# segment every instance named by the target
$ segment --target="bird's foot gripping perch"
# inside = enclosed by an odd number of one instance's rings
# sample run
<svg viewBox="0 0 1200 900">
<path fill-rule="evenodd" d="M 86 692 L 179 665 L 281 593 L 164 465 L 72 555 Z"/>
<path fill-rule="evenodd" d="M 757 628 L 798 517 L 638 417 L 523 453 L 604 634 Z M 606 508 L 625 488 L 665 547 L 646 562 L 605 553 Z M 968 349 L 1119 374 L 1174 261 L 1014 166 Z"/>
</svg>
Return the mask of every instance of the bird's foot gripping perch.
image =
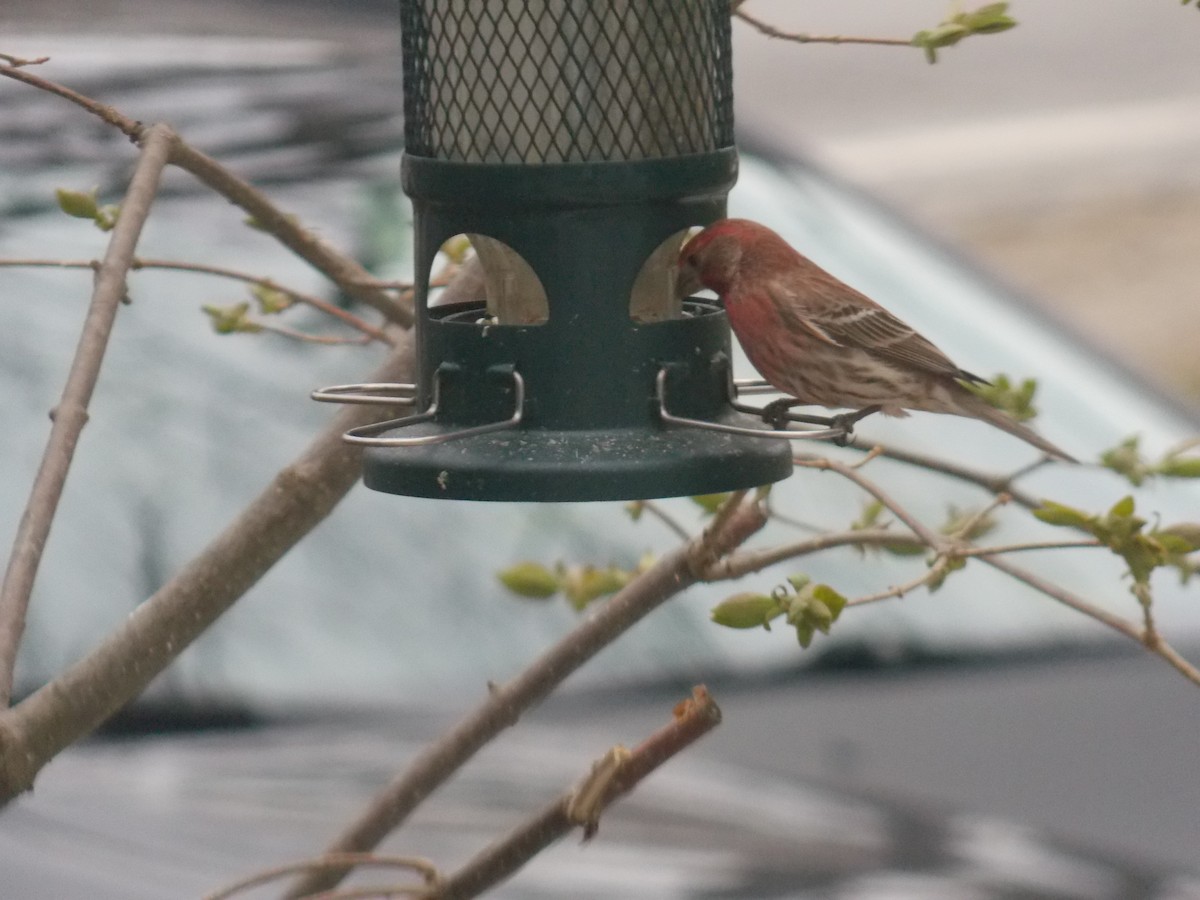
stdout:
<svg viewBox="0 0 1200 900">
<path fill-rule="evenodd" d="M 761 412 L 762 421 L 776 430 L 785 430 L 790 422 L 797 422 L 820 425 L 842 431 L 842 436 L 833 440 L 837 445 L 844 446 L 852 439 L 854 426 L 863 418 L 880 411 L 880 405 L 871 405 L 850 413 L 843 413 L 828 417 L 793 413 L 789 410 L 795 406 L 804 405 L 805 401 L 794 398 L 780 398 L 766 405 Z"/>
</svg>

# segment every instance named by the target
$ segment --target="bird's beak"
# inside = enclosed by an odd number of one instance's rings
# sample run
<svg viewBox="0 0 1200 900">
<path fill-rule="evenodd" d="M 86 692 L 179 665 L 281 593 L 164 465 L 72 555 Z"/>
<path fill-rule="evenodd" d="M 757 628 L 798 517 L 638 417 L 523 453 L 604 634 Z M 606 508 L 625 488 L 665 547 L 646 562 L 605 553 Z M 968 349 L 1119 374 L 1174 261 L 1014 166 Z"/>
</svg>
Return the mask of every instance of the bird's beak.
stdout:
<svg viewBox="0 0 1200 900">
<path fill-rule="evenodd" d="M 674 277 L 675 296 L 680 299 L 685 299 L 700 291 L 703 286 L 696 271 L 689 267 L 681 267 L 677 266 L 673 268 Z"/>
</svg>

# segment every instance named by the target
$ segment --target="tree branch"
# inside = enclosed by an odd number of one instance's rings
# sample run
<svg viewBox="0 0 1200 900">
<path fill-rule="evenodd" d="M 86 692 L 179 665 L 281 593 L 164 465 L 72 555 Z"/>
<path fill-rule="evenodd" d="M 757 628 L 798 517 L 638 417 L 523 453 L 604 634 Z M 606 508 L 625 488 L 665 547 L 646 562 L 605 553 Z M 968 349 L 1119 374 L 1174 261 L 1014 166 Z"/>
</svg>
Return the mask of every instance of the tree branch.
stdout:
<svg viewBox="0 0 1200 900">
<path fill-rule="evenodd" d="M 51 57 L 42 57 L 31 59 L 27 59 L 0 52 L 0 60 L 12 67 L 16 68 L 34 65 L 39 65 L 48 62 Z"/>
<path fill-rule="evenodd" d="M 348 295 L 374 308 L 387 318 L 406 328 L 413 326 L 414 314 L 410 307 L 400 305 L 384 291 L 374 286 L 376 280 L 355 261 L 330 247 L 312 232 L 296 223 L 292 217 L 281 210 L 261 191 L 235 176 L 210 157 L 179 141 L 171 158 L 172 163 L 191 173 L 202 182 L 246 211 L 260 227 L 272 234 L 278 241 L 325 275 Z"/>
<path fill-rule="evenodd" d="M 315 859 L 286 864 L 258 872 L 205 896 L 202 900 L 226 900 L 238 894 L 300 872 L 310 871 L 331 866 L 344 866 L 348 864 L 359 866 L 397 868 L 415 872 L 423 878 L 425 886 L 419 888 L 413 887 L 412 894 L 423 893 L 431 886 L 436 887 L 440 882 L 440 876 L 433 864 L 422 858 L 358 853 L 323 856 Z"/>
<path fill-rule="evenodd" d="M 517 723 L 519 716 L 542 700 L 576 670 L 661 604 L 697 582 L 701 574 L 696 561 L 722 558 L 767 522 L 758 502 L 743 503 L 744 491 L 731 497 L 703 534 L 666 555 L 615 595 L 507 683 L 492 686 L 483 702 L 450 730 L 425 748 L 392 783 L 385 787 L 368 806 L 330 845 L 326 853 L 366 851 L 373 848 L 469 759 L 503 730 Z M 297 898 L 336 886 L 348 870 L 331 869 L 301 877 L 286 896 Z"/>
<path fill-rule="evenodd" d="M 158 126 L 149 129 L 123 205 L 123 211 L 113 230 L 103 261 L 97 268 L 92 298 L 68 377 L 59 403 L 54 412 L 50 437 L 25 510 L 20 522 L 0 594 L 0 710 L 9 704 L 17 652 L 24 632 L 27 608 L 39 565 L 82 429 L 88 419 L 88 410 L 118 309 L 126 291 L 126 278 L 136 246 L 154 199 L 161 175 L 168 161 L 175 135 L 168 129 Z"/>
<path fill-rule="evenodd" d="M 807 539 L 762 550 L 745 551 L 728 556 L 711 567 L 708 573 L 708 581 L 735 580 L 786 560 L 842 546 L 883 546 L 896 545 L 915 548 L 927 546 L 921 540 L 912 535 L 879 528 L 826 533 Z"/>
<path fill-rule="evenodd" d="M 813 35 L 805 33 L 793 33 L 783 31 L 768 23 L 754 17 L 742 10 L 740 2 L 732 14 L 768 37 L 803 44 L 813 43 L 877 45 L 913 47 L 912 39 L 873 38 L 836 35 Z"/>
<path fill-rule="evenodd" d="M 1007 493 L 1016 503 L 1030 510 L 1041 505 L 1039 500 L 1013 486 L 1015 480 L 1045 463 L 1045 457 L 1028 466 L 1024 466 L 1008 476 L 997 476 L 935 457 L 890 447 L 873 442 L 855 441 L 848 445 L 863 451 L 878 452 L 879 456 L 949 476 L 981 487 L 994 494 Z"/>
<path fill-rule="evenodd" d="M 210 157 L 191 147 L 176 137 L 169 162 L 192 174 L 205 184 L 247 212 L 258 225 L 336 284 L 348 295 L 374 308 L 388 319 L 408 328 L 413 324 L 413 310 L 399 304 L 377 285 L 376 280 L 355 261 L 333 249 L 273 204 L 264 193 L 231 173 Z M 0 75 L 11 78 L 68 100 L 121 131 L 140 146 L 150 128 L 112 108 L 66 87 L 10 65 L 0 67 Z"/>
<path fill-rule="evenodd" d="M 618 798 L 632 790 L 643 778 L 719 724 L 722 714 L 704 687 L 695 687 L 693 696 L 676 707 L 673 721 L 657 731 L 631 751 L 615 748 L 594 764 L 592 772 L 579 786 L 558 798 L 502 839 L 483 851 L 446 879 L 440 889 L 434 888 L 427 896 L 441 900 L 469 900 L 508 878 L 535 856 L 577 826 L 583 826 L 585 841 L 593 837 L 601 813 Z"/>
<path fill-rule="evenodd" d="M 362 346 L 370 342 L 371 338 L 367 335 L 353 336 L 318 334 L 309 333 L 274 323 L 248 317 L 247 321 L 254 326 L 254 330 L 274 334 L 295 341 L 326 346 L 347 345 L 355 345 Z"/>
<path fill-rule="evenodd" d="M 395 342 L 389 335 L 349 312 L 316 296 L 284 286 L 270 278 L 215 265 L 172 260 L 151 259 L 136 257 L 131 261 L 130 269 L 135 271 L 146 270 L 168 270 L 215 276 L 230 279 L 280 292 L 295 302 L 311 307 L 344 323 L 374 340 L 393 346 Z M 30 258 L 0 259 L 0 268 L 20 267 L 31 268 L 88 269 L 96 270 L 99 264 L 94 260 L 65 260 Z"/>
<path fill-rule="evenodd" d="M 359 478 L 361 450 L 341 440 L 346 429 L 381 420 L 393 413 L 386 407 L 353 405 L 342 408 L 296 460 L 279 472 L 264 490 L 195 558 L 145 602 L 93 651 L 18 705 L 0 715 L 0 803 L 29 788 L 38 771 L 61 750 L 88 733 L 143 690 L 145 686 L 272 567 L 294 545 L 328 515 Z M 412 341 L 407 340 L 366 380 L 370 381 L 411 381 Z"/>
<path fill-rule="evenodd" d="M 981 559 L 989 565 L 1005 573 L 1051 598 L 1081 613 L 1138 642 L 1151 652 L 1161 657 L 1190 681 L 1200 686 L 1200 670 L 1185 659 L 1155 632 L 1146 632 L 1127 620 L 1108 612 L 1057 586 L 1027 571 L 996 557 L 985 556 Z M 1153 635 L 1153 641 L 1147 641 L 1147 635 Z"/>
<path fill-rule="evenodd" d="M 927 569 L 924 573 L 902 584 L 892 586 L 885 590 L 873 594 L 861 596 L 847 601 L 845 607 L 859 606 L 873 603 L 892 598 L 898 598 L 943 576 L 952 557 L 948 555 L 939 555 Z"/>
<path fill-rule="evenodd" d="M 853 482 L 876 498 L 929 547 L 939 551 L 947 545 L 946 539 L 931 530 L 908 512 L 905 508 L 895 501 L 873 482 L 863 476 L 852 466 L 822 457 L 799 456 L 794 459 L 794 464 L 801 467 L 833 471 Z"/>
</svg>

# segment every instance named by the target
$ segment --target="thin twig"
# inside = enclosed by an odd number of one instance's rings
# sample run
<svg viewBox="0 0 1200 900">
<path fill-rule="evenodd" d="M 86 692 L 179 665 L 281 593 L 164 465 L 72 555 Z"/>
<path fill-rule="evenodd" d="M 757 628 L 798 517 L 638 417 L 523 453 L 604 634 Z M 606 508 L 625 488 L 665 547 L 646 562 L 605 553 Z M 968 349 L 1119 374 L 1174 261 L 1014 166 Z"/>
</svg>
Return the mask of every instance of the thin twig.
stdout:
<svg viewBox="0 0 1200 900">
<path fill-rule="evenodd" d="M 204 549 L 89 653 L 20 703 L 0 715 L 0 805 L 30 787 L 38 771 L 60 751 L 87 734 L 135 696 L 308 533 L 327 516 L 357 481 L 361 472 L 361 450 L 343 441 L 345 430 L 379 421 L 393 414 L 388 408 L 351 404 L 339 410 L 297 458 L 287 466 Z M 410 381 L 414 366 L 411 338 L 397 347 L 365 381 Z"/>
<path fill-rule="evenodd" d="M 730 555 L 709 568 L 705 580 L 714 581 L 734 580 L 760 571 L 778 563 L 838 547 L 876 547 L 904 549 L 919 549 L 929 546 L 913 534 L 881 528 L 824 533 L 811 538 L 761 550 L 744 551 Z M 964 558 L 1031 551 L 1104 547 L 1100 541 L 1090 540 L 1024 542 L 980 547 L 966 546 L 955 547 L 947 551 L 950 556 Z"/>
<path fill-rule="evenodd" d="M 306 305 L 337 319 L 373 339 L 391 345 L 396 342 L 384 332 L 345 310 L 316 296 L 282 285 L 272 279 L 220 266 L 173 260 L 149 259 L 136 256 L 129 267 L 133 270 L 166 270 L 208 275 L 230 279 L 280 292 L 299 304 Z M 96 260 L 69 260 L 26 258 L 0 259 L 0 268 L 12 267 L 78 269 L 97 269 L 99 264 Z"/>
<path fill-rule="evenodd" d="M 983 547 L 959 547 L 954 550 L 954 555 L 958 557 L 972 557 L 1007 554 L 1029 551 L 1091 548 L 1104 547 L 1103 542 L 1093 539 L 1021 542 Z"/>
<path fill-rule="evenodd" d="M 732 551 L 767 522 L 759 503 L 742 504 L 745 492 L 736 493 L 702 535 L 666 554 L 508 682 L 492 686 L 484 700 L 453 728 L 424 749 L 331 844 L 326 852 L 366 851 L 374 847 L 407 818 L 418 805 L 500 732 L 516 723 L 523 713 L 539 702 L 582 665 L 660 605 L 698 581 L 697 559 L 719 558 Z M 348 870 L 332 869 L 302 877 L 286 895 L 296 898 L 335 886 Z"/>
<path fill-rule="evenodd" d="M 968 516 L 966 520 L 960 523 L 948 537 L 960 542 L 969 538 L 972 531 L 986 520 L 997 508 L 1011 502 L 1011 496 L 1006 493 L 1000 493 L 994 497 L 992 501 L 981 509 Z"/>
<path fill-rule="evenodd" d="M 278 241 L 325 275 L 350 296 L 372 307 L 389 319 L 404 327 L 411 327 L 415 315 L 410 307 L 400 305 L 385 292 L 371 285 L 374 280 L 357 262 L 330 247 L 314 233 L 296 223 L 293 217 L 279 209 L 263 192 L 233 175 L 215 160 L 180 141 L 172 156 L 172 162 L 192 174 L 205 184 L 249 213 L 259 227 L 273 235 Z"/>
<path fill-rule="evenodd" d="M 1153 644 L 1146 643 L 1144 631 L 1131 622 L 1100 608 L 1028 571 L 1015 566 L 1000 558 L 986 556 L 981 559 L 989 565 L 1053 599 L 1099 622 L 1137 642 L 1165 660 L 1174 668 L 1195 684 L 1200 685 L 1200 670 L 1185 659 L 1159 636 Z"/>
<path fill-rule="evenodd" d="M 318 858 L 285 864 L 258 872 L 205 896 L 202 900 L 225 900 L 245 891 L 300 872 L 317 870 L 323 868 L 350 864 L 358 866 L 396 868 L 414 871 L 422 876 L 426 884 L 424 890 L 439 883 L 440 876 L 435 866 L 427 860 L 416 857 L 388 856 L 364 853 L 329 854 Z"/>
<path fill-rule="evenodd" d="M 901 598 L 906 594 L 943 576 L 951 560 L 951 556 L 943 555 L 937 557 L 929 567 L 922 575 L 900 585 L 891 587 L 883 591 L 874 594 L 861 596 L 847 601 L 846 607 L 865 605 L 892 598 Z"/>
<path fill-rule="evenodd" d="M 174 137 L 168 129 L 156 127 L 149 130 L 123 203 L 123 212 L 112 232 L 104 258 L 97 269 L 92 298 L 68 377 L 55 412 L 49 440 L 18 530 L 0 594 L 0 710 L 10 702 L 15 659 L 24 629 L 29 599 L 79 437 L 88 417 L 88 409 L 116 316 L 126 290 L 126 279 L 138 240 L 156 194 L 160 178 L 169 158 Z"/>
<path fill-rule="evenodd" d="M 295 219 L 281 210 L 261 191 L 234 175 L 210 157 L 177 139 L 173 143 L 170 162 L 188 172 L 248 213 L 257 225 L 329 278 L 350 296 L 374 308 L 390 320 L 409 328 L 413 322 L 413 310 L 401 304 L 375 285 L 375 279 L 357 262 L 330 247 L 312 232 L 297 223 Z M 116 128 L 140 145 L 145 138 L 149 127 L 121 113 L 114 108 L 20 68 L 0 65 L 0 76 L 9 77 L 68 100 Z"/>
<path fill-rule="evenodd" d="M 807 533 L 814 534 L 818 534 L 822 533 L 822 528 L 812 523 L 807 522 L 779 511 L 776 507 L 772 498 L 768 498 L 767 502 L 772 522 L 776 522 Z"/>
<path fill-rule="evenodd" d="M 1147 649 L 1154 650 L 1158 649 L 1158 643 L 1164 639 L 1158 633 L 1158 625 L 1154 624 L 1154 610 L 1153 605 L 1147 595 L 1144 600 L 1139 595 L 1138 604 L 1141 608 L 1141 641 Z M 1144 586 L 1147 591 L 1151 586 Z"/>
<path fill-rule="evenodd" d="M 802 467 L 833 471 L 853 482 L 876 498 L 928 546 L 936 550 L 944 547 L 948 542 L 941 536 L 931 530 L 912 515 L 872 481 L 863 476 L 852 466 L 822 457 L 799 456 L 794 459 L 794 464 Z"/>
<path fill-rule="evenodd" d="M 682 540 L 687 541 L 692 539 L 693 535 L 679 522 L 658 504 L 651 500 L 640 501 L 641 506 L 644 511 L 657 519 Z"/>
<path fill-rule="evenodd" d="M 1055 458 L 1049 455 L 1044 455 L 1020 467 L 1007 476 L 1007 481 L 1011 482 L 1015 481 L 1048 465 L 1056 462 Z"/>
<path fill-rule="evenodd" d="M 120 113 L 112 107 L 94 100 L 67 87 L 16 67 L 0 67 L 0 76 L 19 81 L 67 100 L 83 108 L 95 116 L 120 130 L 128 137 L 139 142 L 143 137 L 146 126 Z"/>
<path fill-rule="evenodd" d="M 338 320 L 375 340 L 394 346 L 395 341 L 384 332 L 345 310 L 316 296 L 281 285 L 271 279 L 220 266 L 171 260 L 149 259 L 140 258 L 134 261 L 133 269 L 160 269 L 211 275 L 235 280 L 280 292 L 297 302 L 309 306 Z"/>
<path fill-rule="evenodd" d="M 911 39 L 874 38 L 837 35 L 815 35 L 804 33 L 785 32 L 768 23 L 754 17 L 739 8 L 733 10 L 733 15 L 750 25 L 767 37 L 805 44 L 811 43 L 879 45 L 892 46 L 913 46 Z"/>
<path fill-rule="evenodd" d="M 981 487 L 994 494 L 1008 493 L 1016 503 L 1030 510 L 1041 505 L 1040 500 L 1014 487 L 1012 482 L 1046 462 L 1044 457 L 1031 466 L 1025 466 L 1006 476 L 997 476 L 932 456 L 908 451 L 872 442 L 854 441 L 849 446 L 863 451 L 876 452 L 882 457 L 946 475 Z"/>
<path fill-rule="evenodd" d="M 705 580 L 709 569 L 727 555 L 728 550 L 720 550 L 715 538 L 723 532 L 729 519 L 744 508 L 744 502 L 750 491 L 744 489 L 731 493 L 716 511 L 711 521 L 699 539 L 689 543 L 689 563 L 692 573 L 697 580 Z M 764 504 L 756 504 L 765 523 L 767 510 Z"/>
<path fill-rule="evenodd" d="M 372 340 L 369 335 L 351 336 L 325 335 L 307 333 L 281 325 L 252 318 L 250 322 L 259 330 L 275 334 L 296 341 L 330 346 L 339 345 L 365 345 Z"/>
<path fill-rule="evenodd" d="M 410 898 L 410 900 L 425 900 L 431 896 L 428 888 L 424 886 L 408 885 L 386 886 L 375 885 L 337 889 L 310 895 L 304 900 L 391 900 L 391 898 Z"/>
<path fill-rule="evenodd" d="M 30 59 L 23 58 L 4 53 L 0 53 L 0 60 L 15 68 L 43 64 L 49 61 L 50 57 L 46 56 Z"/>
<path fill-rule="evenodd" d="M 833 548 L 845 546 L 902 546 L 906 548 L 919 548 L 927 545 L 915 536 L 880 528 L 824 533 L 811 538 L 761 550 L 744 551 L 729 555 L 711 566 L 706 573 L 706 580 L 713 581 L 735 580 L 787 560 Z"/>
<path fill-rule="evenodd" d="M 558 798 L 498 842 L 487 848 L 446 879 L 441 889 L 429 893 L 438 900 L 469 900 L 509 877 L 537 854 L 578 826 L 583 826 L 586 840 L 594 834 L 601 812 L 622 795 L 633 789 L 643 778 L 719 724 L 721 717 L 720 710 L 704 687 L 696 687 L 691 698 L 680 703 L 676 708 L 673 720 L 631 751 L 613 750 L 594 765 L 593 771 L 578 788 Z"/>
</svg>

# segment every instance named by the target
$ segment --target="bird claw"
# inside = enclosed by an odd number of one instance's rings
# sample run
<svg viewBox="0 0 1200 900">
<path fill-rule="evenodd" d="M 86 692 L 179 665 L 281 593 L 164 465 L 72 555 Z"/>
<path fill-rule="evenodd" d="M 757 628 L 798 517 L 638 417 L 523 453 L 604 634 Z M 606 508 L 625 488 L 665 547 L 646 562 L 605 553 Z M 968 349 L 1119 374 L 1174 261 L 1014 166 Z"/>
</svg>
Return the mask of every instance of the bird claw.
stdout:
<svg viewBox="0 0 1200 900">
<path fill-rule="evenodd" d="M 854 427 L 861 416 L 857 413 L 837 414 L 830 418 L 830 428 L 842 431 L 839 435 L 831 440 L 836 446 L 845 447 L 854 439 Z"/>
<path fill-rule="evenodd" d="M 764 423 L 771 426 L 775 430 L 786 430 L 789 423 L 792 419 L 789 412 L 794 403 L 790 398 L 782 398 L 773 401 L 764 406 L 761 412 L 761 418 Z"/>
<path fill-rule="evenodd" d="M 846 446 L 853 438 L 855 425 L 862 419 L 881 410 L 878 405 L 868 406 L 851 413 L 843 413 L 828 417 L 794 414 L 789 411 L 794 406 L 801 405 L 803 401 L 785 397 L 773 401 L 764 406 L 760 414 L 762 421 L 776 430 L 786 430 L 790 422 L 821 425 L 832 430 L 840 430 L 841 434 L 832 439 L 837 446 Z"/>
<path fill-rule="evenodd" d="M 847 446 L 854 437 L 854 427 L 860 420 L 880 411 L 881 407 L 877 405 L 871 405 L 851 413 L 844 413 L 836 415 L 830 418 L 830 427 L 841 430 L 842 434 L 832 440 L 838 446 Z"/>
</svg>

